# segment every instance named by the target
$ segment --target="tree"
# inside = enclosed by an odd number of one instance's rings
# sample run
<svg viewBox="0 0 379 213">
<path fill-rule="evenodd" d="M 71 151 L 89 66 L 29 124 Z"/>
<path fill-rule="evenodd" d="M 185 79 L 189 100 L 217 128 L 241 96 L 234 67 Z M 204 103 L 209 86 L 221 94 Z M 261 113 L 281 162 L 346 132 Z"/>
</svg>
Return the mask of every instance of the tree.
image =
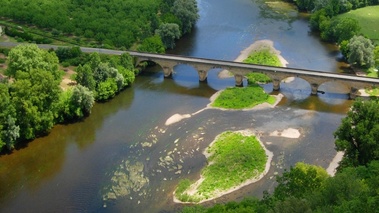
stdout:
<svg viewBox="0 0 379 213">
<path fill-rule="evenodd" d="M 172 10 L 173 14 L 178 17 L 181 22 L 181 29 L 182 35 L 183 35 L 190 32 L 193 26 L 199 18 L 197 4 L 196 0 L 176 0 L 174 3 Z"/>
<path fill-rule="evenodd" d="M 62 74 L 59 70 L 59 61 L 57 57 L 54 52 L 49 52 L 38 48 L 38 46 L 34 44 L 22 44 L 24 45 L 19 45 L 14 48 L 12 48 L 8 55 L 8 67 L 6 71 L 6 74 L 12 77 L 16 77 L 16 72 L 18 71 L 29 72 L 34 69 L 38 69 L 50 72 L 54 77 L 54 79 L 61 79 Z"/>
<path fill-rule="evenodd" d="M 350 39 L 348 46 L 349 51 L 348 56 L 348 62 L 351 64 L 360 66 L 369 67 L 373 66 L 375 62 L 374 59 L 374 47 L 370 39 L 365 38 L 362 36 L 354 36 L 354 37 Z"/>
<path fill-rule="evenodd" d="M 76 70 L 77 73 L 75 77 L 76 82 L 81 85 L 86 87 L 91 91 L 95 91 L 96 86 L 96 82 L 93 76 L 93 73 L 89 64 L 85 64 L 84 66 L 79 65 Z"/>
<path fill-rule="evenodd" d="M 44 70 L 37 69 L 33 69 L 28 72 L 17 71 L 15 81 L 11 86 L 10 90 L 11 92 L 12 102 L 14 103 L 17 114 L 17 123 L 20 127 L 20 138 L 24 140 L 34 139 L 37 136 L 47 133 L 53 126 L 57 110 L 56 106 L 59 100 L 59 95 L 61 91 L 59 85 L 60 81 L 55 80 L 52 73 Z"/>
<path fill-rule="evenodd" d="M 105 101 L 115 96 L 115 95 L 117 91 L 117 85 L 114 79 L 107 79 L 106 81 L 102 82 L 99 83 L 97 90 L 96 96 L 96 100 L 101 101 Z"/>
<path fill-rule="evenodd" d="M 377 100 L 366 101 L 360 100 L 356 100 L 348 114 L 342 121 L 342 123 L 334 134 L 336 139 L 335 143 L 337 151 L 344 151 L 344 156 L 340 164 L 339 169 L 352 166 L 366 165 L 373 160 L 379 160 L 379 140 L 378 142 L 379 134 L 379 101 Z"/>
<path fill-rule="evenodd" d="M 63 122 L 72 121 L 83 118 L 85 116 L 89 115 L 94 104 L 94 97 L 93 92 L 88 89 L 88 88 L 81 85 L 77 85 L 72 89 L 70 88 L 62 93 L 61 93 L 58 106 L 58 122 Z"/>
<path fill-rule="evenodd" d="M 277 179 L 278 185 L 275 189 L 273 195 L 276 199 L 280 200 L 284 200 L 289 197 L 302 198 L 307 192 L 311 192 L 316 189 L 321 187 L 324 182 L 329 176 L 323 168 L 318 166 L 310 165 L 300 162 L 295 165 L 295 167 L 291 167 L 290 171 L 284 172 L 282 176 L 278 176 Z"/>
<path fill-rule="evenodd" d="M 178 25 L 173 23 L 168 23 L 160 25 L 159 29 L 156 30 L 156 34 L 158 34 L 162 39 L 162 41 L 165 47 L 170 49 L 174 48 L 175 44 L 175 40 L 180 38 L 181 35 L 180 30 Z"/>
<path fill-rule="evenodd" d="M 374 51 L 375 65 L 375 66 L 379 67 L 379 45 L 375 47 Z"/>
<path fill-rule="evenodd" d="M 13 103 L 11 102 L 11 98 L 9 90 L 9 85 L 4 83 L 0 83 L 0 139 L 0 151 L 5 147 L 9 150 L 13 149 L 16 142 L 19 137 L 19 130 L 20 130 L 18 125 L 16 125 L 16 112 Z"/>
<path fill-rule="evenodd" d="M 165 47 L 161 39 L 158 35 L 157 35 L 150 37 L 146 38 L 138 48 L 138 51 L 142 52 L 157 53 L 165 53 Z"/>
<path fill-rule="evenodd" d="M 350 18 L 337 18 L 332 21 L 331 26 L 333 33 L 333 41 L 337 41 L 335 42 L 340 43 L 344 40 L 349 40 L 359 32 L 360 28 L 358 21 L 354 19 Z"/>
<path fill-rule="evenodd" d="M 304 11 L 311 12 L 314 8 L 315 7 L 314 2 L 313 0 L 296 0 L 296 4 L 298 8 L 300 11 Z"/>
<path fill-rule="evenodd" d="M 71 105 L 74 110 L 76 118 L 81 118 L 90 114 L 92 108 L 94 104 L 94 97 L 93 92 L 92 92 L 87 88 L 80 85 L 78 85 L 74 87 L 71 98 Z"/>
</svg>

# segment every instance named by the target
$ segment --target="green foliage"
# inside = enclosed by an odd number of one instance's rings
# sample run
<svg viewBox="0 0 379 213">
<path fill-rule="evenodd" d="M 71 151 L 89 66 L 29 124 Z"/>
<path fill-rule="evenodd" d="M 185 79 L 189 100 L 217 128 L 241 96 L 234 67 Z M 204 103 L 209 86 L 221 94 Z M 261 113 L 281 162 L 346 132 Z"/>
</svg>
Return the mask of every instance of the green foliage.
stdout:
<svg viewBox="0 0 379 213">
<path fill-rule="evenodd" d="M 358 9 L 339 15 L 338 18 L 351 18 L 357 20 L 359 24 L 360 28 L 359 34 L 361 34 L 375 42 L 378 46 L 379 42 L 379 24 L 378 26 L 379 20 L 379 6 L 369 6 L 371 7 L 367 7 Z"/>
<path fill-rule="evenodd" d="M 212 105 L 214 107 L 218 107 L 230 109 L 238 109 L 249 108 L 268 101 L 270 96 L 264 92 L 264 90 L 258 85 L 254 84 L 247 87 L 240 87 L 226 88 L 217 98 Z"/>
<path fill-rule="evenodd" d="M 165 53 L 165 47 L 161 39 L 158 35 L 154 35 L 156 36 L 153 36 L 146 38 L 138 48 L 137 50 L 141 52 L 158 53 Z"/>
<path fill-rule="evenodd" d="M 54 77 L 55 80 L 60 80 L 63 74 L 59 71 L 58 64 L 58 59 L 55 54 L 46 51 L 38 48 L 38 46 L 34 44 L 25 44 L 23 45 L 19 45 L 12 49 L 11 50 L 8 55 L 8 67 L 6 73 L 8 76 L 15 77 L 17 71 L 30 72 L 34 69 L 38 69 L 50 72 Z"/>
<path fill-rule="evenodd" d="M 116 93 L 120 91 L 134 82 L 135 78 L 135 69 L 133 63 L 133 58 L 128 54 L 124 54 L 119 57 L 105 57 L 101 56 L 97 53 L 91 53 L 88 60 L 83 66 L 79 65 L 76 71 L 77 73 L 75 79 L 77 83 L 88 88 L 89 90 L 93 92 L 96 100 L 99 101 L 104 101 L 114 97 Z"/>
<path fill-rule="evenodd" d="M 375 61 L 375 65 L 378 69 L 379 67 L 379 45 L 377 45 L 374 50 L 373 52 Z"/>
<path fill-rule="evenodd" d="M 312 211 L 308 200 L 301 198 L 294 197 L 290 196 L 292 197 L 287 197 L 283 200 L 277 202 L 275 205 L 273 212 L 288 213 L 311 213 Z"/>
<path fill-rule="evenodd" d="M 264 84 L 272 82 L 271 78 L 264 74 L 260 73 L 250 73 L 246 75 L 246 76 L 248 83 L 248 84 L 252 84 L 263 83 Z"/>
<path fill-rule="evenodd" d="M 309 20 L 310 26 L 310 28 L 314 31 L 321 31 L 320 27 L 327 25 L 324 23 L 329 22 L 330 22 L 330 18 L 326 15 L 326 13 L 325 9 L 322 9 L 315 12 L 311 15 Z"/>
<path fill-rule="evenodd" d="M 105 101 L 111 98 L 113 98 L 118 90 L 117 88 L 117 84 L 114 79 L 109 78 L 109 79 L 106 80 L 99 83 L 96 90 L 96 100 L 101 101 Z"/>
<path fill-rule="evenodd" d="M 353 105 L 346 118 L 342 119 L 342 123 L 334 134 L 336 140 L 335 144 L 338 151 L 344 151 L 344 156 L 340 164 L 340 169 L 350 166 L 366 165 L 373 160 L 379 160 L 379 145 L 378 141 L 379 135 L 379 115 L 378 111 L 379 105 L 379 101 L 377 100 L 366 101 L 360 100 L 356 100 Z"/>
<path fill-rule="evenodd" d="M 210 153 L 210 157 L 208 159 L 209 165 L 202 170 L 202 174 L 204 181 L 198 186 L 198 192 L 194 195 L 189 196 L 184 193 L 188 186 L 188 181 L 183 182 L 180 188 L 178 187 L 176 192 L 178 199 L 183 198 L 181 195 L 184 195 L 184 199 L 188 201 L 194 202 L 210 198 L 218 191 L 224 191 L 239 185 L 247 180 L 258 176 L 264 171 L 267 158 L 265 151 L 257 140 L 255 136 L 245 136 L 237 132 L 225 132 L 217 137 L 213 145 L 207 148 L 206 152 Z"/>
<path fill-rule="evenodd" d="M 62 64 L 64 63 L 75 66 L 79 65 L 82 61 L 83 60 L 82 55 L 83 57 L 83 53 L 80 48 L 81 47 L 58 47 L 55 51 L 55 53 Z"/>
<path fill-rule="evenodd" d="M 245 136 L 240 133 L 229 132 L 225 132 L 218 137 L 213 145 L 206 150 L 206 151 L 212 155 L 207 160 L 212 163 L 201 172 L 205 179 L 199 187 L 199 192 L 205 195 L 216 190 L 227 190 L 234 186 L 237 186 L 247 180 L 257 176 L 264 171 L 267 160 L 267 157 L 263 148 L 254 136 Z"/>
<path fill-rule="evenodd" d="M 162 39 L 162 41 L 165 47 L 168 48 L 173 49 L 175 45 L 175 40 L 180 38 L 181 34 L 179 27 L 179 25 L 174 23 L 167 23 L 160 25 L 159 29 L 156 30 L 156 34 L 158 34 Z"/>
<path fill-rule="evenodd" d="M 38 0 L 31 2 L 28 0 L 8 0 L 6 1 L 0 1 L 0 14 L 4 17 L 10 18 L 19 23 L 25 24 L 26 29 L 29 24 L 48 31 L 43 33 L 50 37 L 57 39 L 75 43 L 85 41 L 87 44 L 89 40 L 95 46 L 99 46 L 103 45 L 108 47 L 129 48 L 140 41 L 152 36 L 161 23 L 174 23 L 179 25 L 184 32 L 189 32 L 198 16 L 197 10 L 196 0 L 187 1 L 179 0 L 167 2 L 166 0 L 142 0 L 138 1 L 132 0 L 87 1 L 51 0 L 48 4 L 44 1 Z M 41 39 L 36 38 L 35 34 L 20 32 L 16 29 L 15 32 L 20 39 L 25 40 L 37 40 L 37 44 Z M 47 40 L 51 39 L 41 38 Z"/>
<path fill-rule="evenodd" d="M 354 19 L 350 18 L 336 18 L 338 19 L 333 19 L 331 26 L 333 33 L 333 41 L 336 41 L 337 43 L 341 43 L 342 41 L 351 39 L 353 36 L 357 35 L 360 29 L 360 27 L 358 21 Z"/>
<path fill-rule="evenodd" d="M 16 123 L 16 112 L 13 103 L 11 102 L 11 98 L 9 89 L 9 85 L 4 83 L 0 83 L 0 139 L 0 151 L 5 147 L 9 150 L 13 149 L 19 137 L 19 127 Z"/>
<path fill-rule="evenodd" d="M 277 179 L 278 185 L 275 189 L 273 196 L 277 199 L 284 200 L 289 197 L 301 198 L 307 193 L 322 187 L 323 183 L 330 176 L 326 172 L 322 167 L 315 166 L 299 162 L 287 172 L 284 172 L 282 176 L 278 176 Z"/>
<path fill-rule="evenodd" d="M 378 74 L 378 70 L 376 68 L 372 67 L 371 67 L 366 70 L 367 76 L 368 77 L 377 78 L 379 77 Z M 375 95 L 376 96 L 375 94 L 371 94 L 371 95 Z"/>
<path fill-rule="evenodd" d="M 118 72 L 122 75 L 124 80 L 123 83 L 123 87 L 129 86 L 134 82 L 135 78 L 135 74 L 133 70 L 129 70 L 125 68 L 122 66 L 117 66 L 117 68 Z"/>
<path fill-rule="evenodd" d="M 297 0 L 295 1 L 297 6 L 300 11 L 306 11 L 311 12 L 314 8 L 315 7 L 314 2 L 313 0 Z"/>
<path fill-rule="evenodd" d="M 191 30 L 193 26 L 199 18 L 197 4 L 196 0 L 175 0 L 175 1 L 172 8 L 172 13 L 180 20 L 181 24 L 180 26 L 182 35 L 183 35 L 192 31 Z"/>
<path fill-rule="evenodd" d="M 349 51 L 348 52 L 348 62 L 351 64 L 368 68 L 374 65 L 375 62 L 374 57 L 374 47 L 370 40 L 361 36 L 354 36 L 354 37 L 350 39 L 348 46 Z"/>
<path fill-rule="evenodd" d="M 89 64 L 85 64 L 84 66 L 79 65 L 76 69 L 76 73 L 75 79 L 77 83 L 88 88 L 89 90 L 94 91 L 96 87 L 96 82 L 93 76 L 93 74 L 91 68 Z"/>
<path fill-rule="evenodd" d="M 355 168 L 351 167 L 345 169 L 341 172 L 339 172 L 333 177 L 329 177 L 322 181 L 322 187 L 317 187 L 311 186 L 311 188 L 303 189 L 299 186 L 295 184 L 291 185 L 288 189 L 293 192 L 299 189 L 304 193 L 298 197 L 291 196 L 283 197 L 279 199 L 274 195 L 269 195 L 266 193 L 264 199 L 260 200 L 256 198 L 246 198 L 238 203 L 233 201 L 225 204 L 218 204 L 209 208 L 204 208 L 197 206 L 184 208 L 182 212 L 215 212 L 219 213 L 230 212 L 297 212 L 357 212 L 377 212 L 379 205 L 379 196 L 378 192 L 379 176 L 379 161 L 373 161 L 366 166 L 360 166 Z M 289 175 L 293 171 L 288 171 L 283 175 L 292 176 L 295 181 L 298 174 L 298 170 L 294 175 Z M 308 178 L 304 173 L 298 181 L 303 186 L 305 185 L 300 181 Z M 314 172 L 310 172 L 309 175 L 314 177 Z M 309 168 L 315 167 L 308 165 Z M 269 204 L 266 200 L 270 200 Z"/>
<path fill-rule="evenodd" d="M 261 49 L 263 50 L 256 51 L 250 54 L 248 58 L 243 61 L 245 63 L 256 64 L 272 66 L 278 66 L 278 67 L 282 66 L 282 65 L 278 57 L 268 49 Z"/>
<path fill-rule="evenodd" d="M 355 19 L 347 18 L 334 18 L 330 20 L 327 18 L 323 18 L 321 23 L 320 22 L 319 28 L 321 32 L 321 38 L 326 41 L 341 43 L 342 41 L 351 39 L 353 36 L 357 35 L 360 29 L 359 23 Z"/>
<path fill-rule="evenodd" d="M 89 115 L 94 104 L 95 99 L 93 93 L 86 87 L 80 85 L 76 85 L 72 90 L 71 88 L 61 93 L 58 106 L 58 122 L 62 122 L 73 121 L 77 120 Z"/>
<path fill-rule="evenodd" d="M 56 80 L 51 72 L 38 69 L 33 69 L 27 72 L 18 71 L 15 77 L 15 81 L 11 86 L 11 90 L 12 102 L 14 103 L 17 114 L 17 123 L 20 127 L 20 138 L 29 140 L 46 133 L 54 126 L 54 117 L 56 113 L 56 109 L 55 105 L 57 104 L 61 90 L 59 86 L 60 82 Z"/>
<path fill-rule="evenodd" d="M 348 44 L 349 46 L 349 41 L 347 40 L 345 40 L 341 42 L 339 46 L 340 48 L 340 50 L 345 59 L 347 59 L 347 58 L 349 54 L 349 49 Z"/>
</svg>

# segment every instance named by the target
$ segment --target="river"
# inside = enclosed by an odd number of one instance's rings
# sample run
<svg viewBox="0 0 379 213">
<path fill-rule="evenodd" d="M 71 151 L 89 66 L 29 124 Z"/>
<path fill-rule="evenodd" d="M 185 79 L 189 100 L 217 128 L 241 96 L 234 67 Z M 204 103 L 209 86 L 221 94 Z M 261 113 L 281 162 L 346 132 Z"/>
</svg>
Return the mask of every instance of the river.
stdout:
<svg viewBox="0 0 379 213">
<path fill-rule="evenodd" d="M 268 149 L 274 153 L 273 164 L 267 176 L 258 182 L 215 200 L 215 202 L 224 202 L 252 195 L 261 197 L 264 190 L 272 190 L 275 182 L 274 175 L 300 161 L 327 167 L 335 155 L 333 134 L 351 104 L 346 94 L 347 90 L 339 85 L 333 84 L 322 85 L 319 89 L 327 93 L 316 96 L 310 96 L 310 86 L 299 78 L 289 83 L 282 83 L 280 92 L 286 96 L 276 108 L 246 111 L 223 111 L 210 109 L 194 114 L 209 104 L 209 98 L 220 89 L 234 85 L 234 79 L 217 79 L 218 70 L 209 71 L 208 83 L 199 83 L 197 74 L 191 67 L 180 65 L 175 68 L 175 72 L 172 79 L 163 79 L 163 73 L 159 67 L 154 67 L 142 73 L 136 80 L 135 84 L 107 103 L 95 105 L 90 116 L 83 121 L 73 124 L 55 126 L 49 135 L 32 141 L 22 148 L 0 158 L 0 212 L 172 212 L 181 209 L 183 205 L 173 203 L 172 193 L 179 180 L 185 178 L 196 180 L 202 167 L 206 166 L 206 158 L 200 153 L 221 131 L 251 129 L 259 135 Z M 198 0 L 200 18 L 193 31 L 178 42 L 176 48 L 168 53 L 215 59 L 233 60 L 247 47 L 256 40 L 267 39 L 272 40 L 276 49 L 282 52 L 282 56 L 289 62 L 288 67 L 311 69 L 329 72 L 342 72 L 344 65 L 336 61 L 340 56 L 335 46 L 320 42 L 317 36 L 310 34 L 305 15 L 289 10 L 278 12 L 260 0 Z M 288 128 L 294 128 L 300 130 L 301 136 L 297 139 L 269 136 L 275 130 L 281 131 Z M 167 127 L 164 122 L 176 113 L 181 114 L 190 114 L 190 117 Z M 271 92 L 273 86 L 266 85 L 266 91 Z M 214 201 L 204 204 L 210 205 Z"/>
</svg>

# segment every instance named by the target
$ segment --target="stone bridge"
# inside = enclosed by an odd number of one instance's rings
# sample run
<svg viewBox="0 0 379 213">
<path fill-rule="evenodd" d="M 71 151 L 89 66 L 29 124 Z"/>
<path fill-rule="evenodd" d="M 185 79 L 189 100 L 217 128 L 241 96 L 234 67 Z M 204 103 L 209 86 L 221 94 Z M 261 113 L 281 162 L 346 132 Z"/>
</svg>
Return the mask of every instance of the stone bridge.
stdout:
<svg viewBox="0 0 379 213">
<path fill-rule="evenodd" d="M 164 72 L 164 77 L 169 77 L 172 75 L 174 67 L 179 64 L 185 64 L 194 67 L 198 73 L 200 81 L 206 81 L 208 71 L 215 68 L 224 69 L 230 71 L 234 76 L 236 86 L 243 86 L 243 78 L 250 72 L 262 73 L 270 77 L 273 83 L 273 90 L 280 90 L 280 82 L 289 77 L 297 77 L 303 79 L 309 83 L 311 87 L 311 94 L 316 95 L 318 91 L 318 87 L 322 84 L 328 82 L 338 82 L 344 84 L 350 91 L 350 98 L 354 99 L 357 95 L 359 89 L 368 88 L 375 86 L 379 86 L 379 79 L 343 74 L 322 72 L 318 71 L 310 70 L 268 66 L 226 61 L 181 56 L 144 53 L 129 51 L 129 55 L 136 57 L 136 65 L 144 61 L 150 61 L 154 62 L 162 67 Z"/>
</svg>

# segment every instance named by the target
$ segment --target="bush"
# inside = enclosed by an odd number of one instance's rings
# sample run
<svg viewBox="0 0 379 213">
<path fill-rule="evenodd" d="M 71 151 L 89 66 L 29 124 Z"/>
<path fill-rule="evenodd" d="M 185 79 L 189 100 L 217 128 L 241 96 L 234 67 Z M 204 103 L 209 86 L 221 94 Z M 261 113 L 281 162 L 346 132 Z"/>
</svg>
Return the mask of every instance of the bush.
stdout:
<svg viewBox="0 0 379 213">
<path fill-rule="evenodd" d="M 278 67 L 282 66 L 282 65 L 278 57 L 268 49 L 264 49 L 257 51 L 250 54 L 248 58 L 243 61 L 245 63 L 256 64 L 272 66 L 278 66 Z"/>
<path fill-rule="evenodd" d="M 263 88 L 262 88 L 258 85 L 255 84 L 250 86 L 241 88 L 239 87 L 228 88 L 223 91 L 217 98 L 211 106 L 218 107 L 229 109 L 240 109 L 252 107 L 270 100 L 269 98 L 270 96 L 264 92 Z"/>
<path fill-rule="evenodd" d="M 260 73 L 249 73 L 248 75 L 247 73 L 246 79 L 247 77 L 248 84 L 253 84 L 262 83 L 264 84 L 272 82 L 271 78 L 264 74 Z"/>
</svg>

